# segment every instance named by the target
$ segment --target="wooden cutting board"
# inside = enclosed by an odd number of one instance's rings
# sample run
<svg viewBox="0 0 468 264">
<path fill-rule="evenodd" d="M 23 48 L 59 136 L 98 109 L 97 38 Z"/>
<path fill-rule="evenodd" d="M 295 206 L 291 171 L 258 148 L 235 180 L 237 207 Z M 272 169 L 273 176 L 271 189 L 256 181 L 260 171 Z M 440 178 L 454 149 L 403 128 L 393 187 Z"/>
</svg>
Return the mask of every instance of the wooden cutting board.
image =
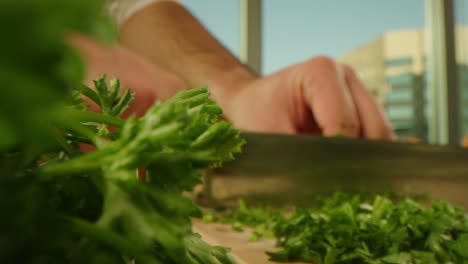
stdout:
<svg viewBox="0 0 468 264">
<path fill-rule="evenodd" d="M 248 240 L 251 234 L 252 230 L 246 229 L 242 232 L 234 231 L 230 225 L 215 223 L 206 223 L 194 218 L 193 223 L 193 230 L 195 233 L 199 233 L 206 242 L 212 245 L 218 245 L 227 247 L 232 249 L 231 254 L 241 264 L 266 264 L 279 263 L 277 262 L 269 261 L 265 251 L 272 251 L 276 249 L 274 240 L 266 239 L 261 239 L 257 241 L 250 241 Z M 294 263 L 299 264 L 299 261 Z"/>
</svg>

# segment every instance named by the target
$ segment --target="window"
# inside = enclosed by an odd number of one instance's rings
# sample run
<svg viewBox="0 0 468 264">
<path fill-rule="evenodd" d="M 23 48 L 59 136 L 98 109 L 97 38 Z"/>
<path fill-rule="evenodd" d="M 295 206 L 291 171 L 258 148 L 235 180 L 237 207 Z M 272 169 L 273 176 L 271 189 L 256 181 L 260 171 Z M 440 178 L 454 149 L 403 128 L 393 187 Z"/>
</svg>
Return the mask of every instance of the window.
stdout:
<svg viewBox="0 0 468 264">
<path fill-rule="evenodd" d="M 458 73 L 457 71 L 458 83 L 458 87 L 460 90 L 461 103 L 460 101 L 461 108 L 462 126 L 461 124 L 462 133 L 468 138 L 468 0 L 454 0 L 455 30 L 455 58 L 456 58 Z"/>
<path fill-rule="evenodd" d="M 223 0 L 219 1 L 207 0 L 183 0 L 184 6 L 188 8 L 197 19 L 230 51 L 238 57 L 240 53 L 240 39 L 239 41 L 240 29 L 239 13 L 240 7 L 239 0 Z"/>
<path fill-rule="evenodd" d="M 427 21 L 433 21 L 440 17 L 428 11 L 443 10 L 432 1 L 418 0 L 348 0 L 305 0 L 285 1 L 263 0 L 261 8 L 262 14 L 262 74 L 269 74 L 288 66 L 308 59 L 318 55 L 327 55 L 353 67 L 376 99 L 383 104 L 398 135 L 402 137 L 417 137 L 424 140 L 442 141 L 439 136 L 434 137 L 434 130 L 438 133 L 448 127 L 453 131 L 452 127 L 446 124 L 447 115 L 440 117 L 438 111 L 448 107 L 438 105 L 439 91 L 445 91 L 432 81 L 441 73 L 432 69 L 429 63 L 434 60 L 432 54 L 425 54 L 429 47 L 425 29 Z M 240 56 L 240 0 L 211 1 L 207 0 L 184 0 L 185 4 L 207 27 L 216 37 L 236 55 Z M 468 0 L 453 0 L 455 20 L 455 46 L 460 104 L 460 122 L 463 133 L 468 135 Z"/>
<path fill-rule="evenodd" d="M 375 97 L 383 104 L 399 137 L 417 137 L 423 139 L 427 139 L 427 126 L 424 112 L 426 91 L 423 77 L 425 73 L 424 26 L 424 0 L 407 1 L 403 0 L 352 0 L 348 1 L 336 0 L 307 0 L 283 1 L 263 0 L 263 67 L 265 73 L 271 73 L 284 67 L 318 55 L 326 55 L 336 58 L 341 62 L 352 66 Z"/>
</svg>

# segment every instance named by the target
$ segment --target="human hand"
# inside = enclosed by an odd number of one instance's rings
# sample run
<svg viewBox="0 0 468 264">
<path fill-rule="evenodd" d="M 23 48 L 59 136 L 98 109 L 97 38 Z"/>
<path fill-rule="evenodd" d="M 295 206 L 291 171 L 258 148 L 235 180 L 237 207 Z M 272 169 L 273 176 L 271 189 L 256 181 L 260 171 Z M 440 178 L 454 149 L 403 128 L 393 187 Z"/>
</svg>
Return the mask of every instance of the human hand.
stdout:
<svg viewBox="0 0 468 264">
<path fill-rule="evenodd" d="M 79 34 L 73 34 L 68 38 L 71 43 L 83 56 L 87 66 L 87 70 L 84 83 L 90 87 L 94 87 L 93 82 L 96 78 L 104 74 L 109 78 L 115 77 L 119 79 L 123 88 L 129 88 L 136 93 L 136 98 L 130 107 L 130 111 L 139 115 L 143 115 L 150 106 L 157 100 L 163 100 L 168 98 L 179 90 L 185 86 L 184 82 L 174 75 L 154 65 L 135 53 L 119 45 L 109 46 L 102 45 L 87 37 Z"/>
<path fill-rule="evenodd" d="M 382 139 L 390 140 L 396 138 L 381 106 L 374 99 L 350 67 L 340 65 L 328 57 L 316 57 L 305 62 L 291 66 L 271 75 L 242 83 L 238 89 L 231 89 L 229 93 L 215 93 L 215 99 L 219 100 L 225 111 L 226 117 L 241 129 L 253 131 L 289 133 L 313 133 L 328 136 L 342 135 L 355 138 Z"/>
</svg>

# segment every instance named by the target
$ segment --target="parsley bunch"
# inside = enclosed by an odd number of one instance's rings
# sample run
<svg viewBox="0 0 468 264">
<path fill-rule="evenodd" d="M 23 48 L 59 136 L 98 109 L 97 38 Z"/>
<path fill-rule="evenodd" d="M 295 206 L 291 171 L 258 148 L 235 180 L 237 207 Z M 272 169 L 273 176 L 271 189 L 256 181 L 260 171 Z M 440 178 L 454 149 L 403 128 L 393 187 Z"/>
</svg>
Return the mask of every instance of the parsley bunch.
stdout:
<svg viewBox="0 0 468 264">
<path fill-rule="evenodd" d="M 0 43 L 0 82 L 3 88 L 0 98 L 0 222 L 0 263 L 217 263 L 234 263 L 226 248 L 209 246 L 192 232 L 190 217 L 199 215 L 199 208 L 181 194 L 200 182 L 200 169 L 219 165 L 239 151 L 243 141 L 229 123 L 219 120 L 220 108 L 210 99 L 207 89 L 203 88 L 182 91 L 165 102 L 155 104 L 141 119 L 133 116 L 127 119 L 119 117 L 135 97 L 129 90 L 123 91 L 118 81 L 114 79 L 109 82 L 103 77 L 96 80 L 94 89 L 80 85 L 84 70 L 81 58 L 65 43 L 65 35 L 72 30 L 107 37 L 112 30 L 102 14 L 102 2 L 94 0 L 27 0 L 23 1 L 5 0 L 0 2 L 0 29 L 9 37 Z M 100 113 L 89 111 L 83 96 L 95 102 L 101 109 Z M 88 152 L 81 151 L 83 144 L 91 145 L 95 150 Z M 138 179 L 138 171 L 143 171 L 146 176 L 143 181 Z"/>
<path fill-rule="evenodd" d="M 126 263 L 134 259 L 139 263 L 235 263 L 227 254 L 228 250 L 221 247 L 212 247 L 203 242 L 197 234 L 192 233 L 190 217 L 199 215 L 198 209 L 191 200 L 181 195 L 183 190 L 191 190 L 200 180 L 199 169 L 218 165 L 223 161 L 232 158 L 232 154 L 239 151 L 243 141 L 229 123 L 218 120 L 217 115 L 222 112 L 209 98 L 205 87 L 181 92 L 164 103 L 158 103 L 141 118 L 132 117 L 124 121 L 117 116 L 93 113 L 76 105 L 65 107 L 50 120 L 54 128 L 55 146 L 27 164 L 20 146 L 2 154 L 3 175 L 2 173 L 2 210 L 9 210 L 9 215 L 3 219 L 0 258 L 2 262 L 33 263 Z M 109 98 L 109 89 L 86 90 L 96 98 Z M 80 143 L 93 144 L 97 150 L 83 154 L 78 147 Z M 145 181 L 138 180 L 137 169 L 146 171 Z M 111 108 L 116 109 L 126 97 L 126 92 Z M 113 126 L 116 132 L 109 132 L 106 126 Z M 96 83 L 102 85 L 106 79 L 100 79 Z"/>
</svg>

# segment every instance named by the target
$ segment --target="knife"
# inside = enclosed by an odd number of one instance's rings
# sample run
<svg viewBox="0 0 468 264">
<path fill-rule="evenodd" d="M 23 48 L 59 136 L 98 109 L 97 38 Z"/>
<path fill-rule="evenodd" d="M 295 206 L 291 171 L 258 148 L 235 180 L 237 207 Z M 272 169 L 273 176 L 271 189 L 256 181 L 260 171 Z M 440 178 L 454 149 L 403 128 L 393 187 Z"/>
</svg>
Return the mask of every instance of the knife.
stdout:
<svg viewBox="0 0 468 264">
<path fill-rule="evenodd" d="M 340 138 L 326 138 L 318 136 L 253 133 L 246 132 L 241 135 L 247 141 L 242 154 L 236 156 L 235 160 L 224 164 L 222 168 L 212 171 L 207 179 L 207 190 L 212 198 L 223 199 L 241 197 L 253 197 L 257 199 L 278 196 L 280 201 L 285 201 L 292 197 L 300 197 L 338 190 L 366 192 L 381 192 L 389 189 L 414 193 L 426 193 L 435 198 L 445 199 L 468 207 L 468 199 L 464 194 L 468 189 L 468 150 L 458 147 L 356 139 Z"/>
</svg>

